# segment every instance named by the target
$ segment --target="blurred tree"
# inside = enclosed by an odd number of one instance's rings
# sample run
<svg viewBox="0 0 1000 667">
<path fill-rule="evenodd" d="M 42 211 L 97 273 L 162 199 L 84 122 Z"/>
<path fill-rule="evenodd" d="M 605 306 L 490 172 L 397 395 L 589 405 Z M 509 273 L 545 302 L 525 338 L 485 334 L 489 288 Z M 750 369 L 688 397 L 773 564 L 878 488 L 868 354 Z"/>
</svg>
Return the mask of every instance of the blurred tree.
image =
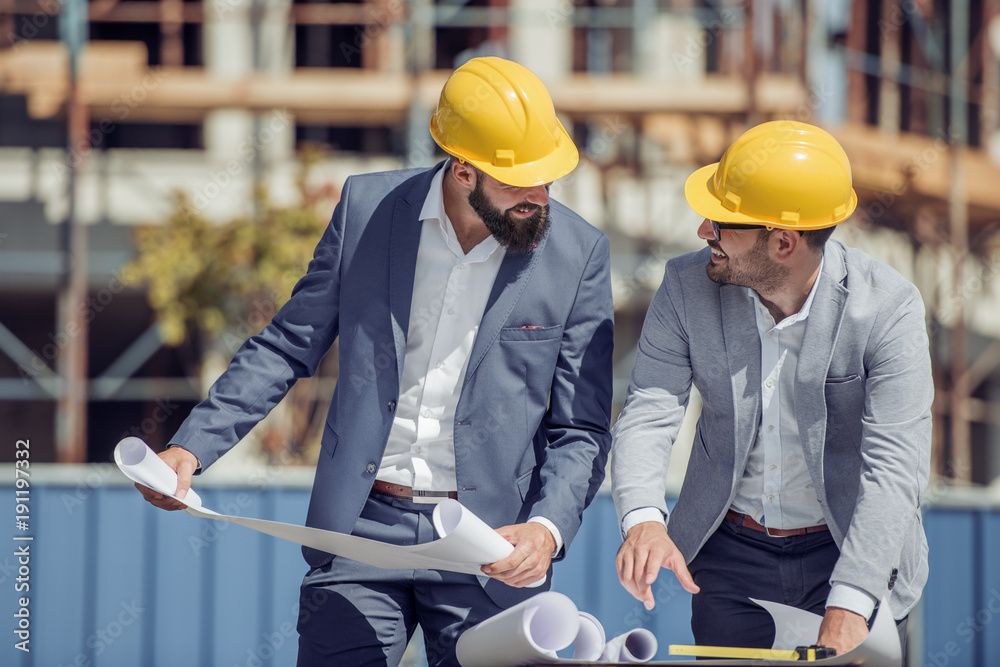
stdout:
<svg viewBox="0 0 1000 667">
<path fill-rule="evenodd" d="M 309 184 L 309 172 L 320 156 L 319 151 L 307 150 L 300 155 L 300 167 L 296 180 L 300 198 L 298 205 L 284 207 L 273 205 L 264 186 L 255 187 L 253 215 L 219 223 L 209 220 L 183 195 L 177 194 L 171 213 L 164 222 L 135 228 L 138 255 L 123 272 L 133 286 L 145 287 L 165 344 L 174 347 L 191 338 L 200 350 L 200 359 L 194 360 L 187 376 L 202 378 L 204 394 L 246 338 L 260 331 L 291 294 L 293 286 L 306 271 L 311 255 L 325 228 L 328 213 L 339 198 L 339 189 L 329 184 L 318 187 Z M 299 381 L 279 407 L 254 431 L 270 461 L 299 462 L 314 458 L 322 432 L 328 395 L 322 395 L 320 377 L 336 377 L 336 354 L 328 355 L 315 377 Z"/>
</svg>

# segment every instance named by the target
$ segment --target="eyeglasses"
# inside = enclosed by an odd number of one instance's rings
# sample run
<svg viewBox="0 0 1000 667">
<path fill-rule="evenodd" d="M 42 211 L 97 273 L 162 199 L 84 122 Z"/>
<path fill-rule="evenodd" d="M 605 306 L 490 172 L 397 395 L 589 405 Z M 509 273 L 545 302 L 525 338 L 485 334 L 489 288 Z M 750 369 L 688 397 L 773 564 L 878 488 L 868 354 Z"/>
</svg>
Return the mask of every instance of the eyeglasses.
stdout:
<svg viewBox="0 0 1000 667">
<path fill-rule="evenodd" d="M 721 223 L 713 220 L 709 220 L 713 232 L 714 238 L 717 242 L 721 240 L 721 236 L 720 231 L 726 229 L 737 230 L 760 229 L 766 229 L 771 232 L 775 227 L 767 225 L 741 224 L 739 223 Z M 804 230 L 796 230 L 801 237 Z"/>
<path fill-rule="evenodd" d="M 713 233 L 715 241 L 721 241 L 721 236 L 720 231 L 726 229 L 738 230 L 757 229 L 772 229 L 765 225 L 742 224 L 736 223 L 721 223 L 713 220 L 709 220 Z"/>
</svg>

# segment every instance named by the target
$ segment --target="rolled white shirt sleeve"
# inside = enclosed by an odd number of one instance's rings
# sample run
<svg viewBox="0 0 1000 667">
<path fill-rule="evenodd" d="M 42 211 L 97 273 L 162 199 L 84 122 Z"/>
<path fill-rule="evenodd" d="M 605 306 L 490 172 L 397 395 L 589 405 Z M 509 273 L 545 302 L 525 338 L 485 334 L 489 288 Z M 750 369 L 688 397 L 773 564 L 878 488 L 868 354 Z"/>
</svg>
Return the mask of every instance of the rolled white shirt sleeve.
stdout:
<svg viewBox="0 0 1000 667">
<path fill-rule="evenodd" d="M 652 507 L 642 507 L 629 512 L 623 517 L 621 528 L 623 539 L 627 537 L 628 531 L 637 524 L 647 522 L 657 522 L 665 526 L 665 518 L 662 512 L 658 508 Z"/>
<path fill-rule="evenodd" d="M 842 608 L 860 615 L 869 620 L 875 610 L 876 599 L 861 589 L 846 583 L 834 582 L 826 602 L 826 608 L 833 607 Z"/>
<path fill-rule="evenodd" d="M 528 522 L 540 523 L 548 529 L 554 538 L 556 545 L 551 557 L 556 557 L 562 549 L 563 545 L 563 540 L 560 532 L 553 522 L 546 518 L 541 516 L 537 516 L 529 518 Z"/>
</svg>

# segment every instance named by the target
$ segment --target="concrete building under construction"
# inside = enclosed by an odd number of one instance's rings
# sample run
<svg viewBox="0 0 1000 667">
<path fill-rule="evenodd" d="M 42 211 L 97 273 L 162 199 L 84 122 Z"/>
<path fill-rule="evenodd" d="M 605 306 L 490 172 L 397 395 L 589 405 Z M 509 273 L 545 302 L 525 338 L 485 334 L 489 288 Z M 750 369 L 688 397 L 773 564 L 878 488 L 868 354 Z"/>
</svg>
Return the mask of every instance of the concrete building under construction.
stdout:
<svg viewBox="0 0 1000 667">
<path fill-rule="evenodd" d="M 132 229 L 167 217 L 173 192 L 183 192 L 201 214 L 220 221 L 247 213 L 259 183 L 278 201 L 294 201 L 298 150 L 307 145 L 326 147 L 309 178 L 338 187 L 350 173 L 432 164 L 441 157 L 427 132 L 427 120 L 449 70 L 476 55 L 501 55 L 522 62 L 547 82 L 561 118 L 581 149 L 581 166 L 552 192 L 612 238 L 617 335 L 616 400 L 621 403 L 644 313 L 668 258 L 701 246 L 681 188 L 692 169 L 713 161 L 749 124 L 788 117 L 823 125 L 839 139 L 851 158 L 860 205 L 853 219 L 836 236 L 888 262 L 917 284 L 926 301 L 935 377 L 935 471 L 942 479 L 983 484 L 1000 477 L 1000 262 L 995 255 L 1000 216 L 1000 27 L 998 1 L 870 0 L 810 2 L 806 0 L 387 0 L 333 3 L 284 0 L 97 0 L 88 3 L 48 0 L 0 0 L 0 420 L 19 437 L 33 436 L 39 460 L 102 461 L 130 425 L 160 446 L 203 392 L 203 379 L 190 374 L 194 346 L 166 347 L 142 291 L 124 286 L 119 272 L 135 252 Z"/>
</svg>

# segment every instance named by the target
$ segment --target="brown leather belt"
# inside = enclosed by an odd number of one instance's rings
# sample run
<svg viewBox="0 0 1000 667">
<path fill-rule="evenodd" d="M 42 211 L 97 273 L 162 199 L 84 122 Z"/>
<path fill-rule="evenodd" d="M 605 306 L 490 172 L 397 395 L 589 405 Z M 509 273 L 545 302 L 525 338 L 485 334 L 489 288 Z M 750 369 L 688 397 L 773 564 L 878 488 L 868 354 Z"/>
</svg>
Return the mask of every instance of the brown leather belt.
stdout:
<svg viewBox="0 0 1000 667">
<path fill-rule="evenodd" d="M 424 491 L 418 490 L 414 491 L 411 487 L 386 482 L 379 480 L 375 480 L 372 487 L 372 492 L 380 495 L 419 502 L 435 502 L 435 499 L 442 499 L 446 498 L 457 499 L 457 491 L 443 492 L 445 491 Z"/>
<path fill-rule="evenodd" d="M 757 531 L 765 533 L 773 537 L 783 537 L 796 536 L 825 531 L 829 530 L 827 525 L 825 524 L 803 528 L 791 529 L 780 529 L 768 528 L 756 521 L 748 515 L 738 513 L 731 509 L 727 511 L 726 519 L 732 522 Z"/>
</svg>

